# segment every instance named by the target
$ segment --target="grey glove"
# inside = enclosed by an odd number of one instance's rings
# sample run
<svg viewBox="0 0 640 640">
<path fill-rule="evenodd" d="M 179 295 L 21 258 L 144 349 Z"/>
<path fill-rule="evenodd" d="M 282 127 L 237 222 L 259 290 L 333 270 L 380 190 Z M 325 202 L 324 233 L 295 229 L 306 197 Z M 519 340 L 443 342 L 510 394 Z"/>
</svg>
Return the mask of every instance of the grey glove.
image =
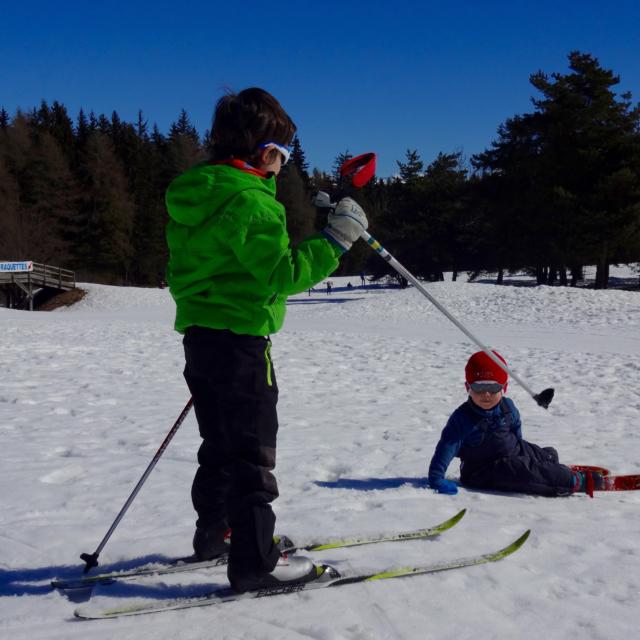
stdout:
<svg viewBox="0 0 640 640">
<path fill-rule="evenodd" d="M 327 226 L 322 232 L 342 247 L 345 251 L 350 249 L 352 245 L 368 227 L 368 222 L 365 213 L 358 203 L 349 197 L 341 199 L 335 209 L 328 215 Z"/>
</svg>

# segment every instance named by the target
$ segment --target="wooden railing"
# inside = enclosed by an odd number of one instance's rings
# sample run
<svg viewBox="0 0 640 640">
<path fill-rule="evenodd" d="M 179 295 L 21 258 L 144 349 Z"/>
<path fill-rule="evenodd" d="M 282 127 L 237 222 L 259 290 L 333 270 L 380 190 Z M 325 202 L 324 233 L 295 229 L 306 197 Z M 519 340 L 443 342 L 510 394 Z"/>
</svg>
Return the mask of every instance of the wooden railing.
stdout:
<svg viewBox="0 0 640 640">
<path fill-rule="evenodd" d="M 5 284 L 30 285 L 38 287 L 47 287 L 64 290 L 70 290 L 76 287 L 75 272 L 70 270 L 39 263 L 33 263 L 33 270 L 22 272 L 0 272 L 0 285 Z"/>
</svg>

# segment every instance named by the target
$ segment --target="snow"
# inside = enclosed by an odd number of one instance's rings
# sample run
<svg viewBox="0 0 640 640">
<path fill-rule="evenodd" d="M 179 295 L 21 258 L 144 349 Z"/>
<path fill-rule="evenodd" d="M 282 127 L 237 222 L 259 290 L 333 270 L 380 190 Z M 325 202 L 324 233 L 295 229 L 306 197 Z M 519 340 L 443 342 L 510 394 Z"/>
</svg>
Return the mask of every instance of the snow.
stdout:
<svg viewBox="0 0 640 640">
<path fill-rule="evenodd" d="M 173 304 L 167 290 L 82 285 L 88 296 L 73 307 L 46 314 L 0 309 L 2 486 L 0 521 L 0 637 L 16 639 L 103 639 L 338 639 L 617 638 L 632 637 L 639 623 L 640 569 L 640 493 L 630 492 L 550 498 L 459 490 L 458 496 L 440 496 L 424 486 L 427 466 L 447 417 L 464 398 L 463 367 L 475 346 L 415 289 L 359 288 L 357 278 L 335 278 L 331 296 L 323 288 L 291 298 L 284 330 L 273 337 L 273 354 L 280 392 L 279 416 L 277 528 L 302 544 L 323 535 L 375 534 L 431 526 L 467 507 L 465 519 L 439 539 L 324 552 L 313 556 L 346 572 L 446 560 L 499 549 L 530 527 L 532 536 L 518 553 L 496 564 L 425 576 L 221 606 L 96 622 L 74 621 L 76 604 L 49 587 L 50 578 L 80 575 L 79 553 L 94 551 L 187 401 L 180 336 L 172 330 Z M 521 412 L 526 439 L 558 448 L 562 462 L 604 465 L 621 474 L 640 470 L 640 294 L 636 291 L 507 286 L 449 281 L 425 285 L 432 295 L 484 342 L 500 350 L 517 373 L 536 391 L 553 385 L 557 396 L 546 412 L 512 381 L 508 391 Z M 193 413 L 186 420 L 100 556 L 101 568 L 128 568 L 141 561 L 189 554 L 194 521 L 189 494 L 199 440 Z M 221 571 L 96 588 L 93 599 L 110 607 L 176 593 L 225 580 Z M 458 478 L 457 460 L 448 471 L 449 478 Z"/>
</svg>

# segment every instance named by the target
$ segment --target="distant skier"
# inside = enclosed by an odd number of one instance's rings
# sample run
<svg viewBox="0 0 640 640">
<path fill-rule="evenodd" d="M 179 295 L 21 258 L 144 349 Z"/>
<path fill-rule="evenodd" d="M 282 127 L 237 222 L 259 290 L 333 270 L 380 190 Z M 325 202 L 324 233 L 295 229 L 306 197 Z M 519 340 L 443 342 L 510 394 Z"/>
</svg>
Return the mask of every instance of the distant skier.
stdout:
<svg viewBox="0 0 640 640">
<path fill-rule="evenodd" d="M 332 291 L 333 286 L 333 282 L 330 280 L 329 279 L 326 283 L 326 291 L 327 295 L 330 295 Z"/>
<path fill-rule="evenodd" d="M 365 213 L 356 202 L 346 197 L 339 202 L 323 232 L 308 237 L 292 249 L 287 232 L 285 209 L 276 199 L 276 177 L 290 156 L 289 146 L 297 128 L 276 99 L 264 90 L 253 88 L 223 97 L 217 103 L 212 127 L 210 160 L 192 168 L 171 182 L 165 197 L 171 219 L 167 229 L 170 258 L 167 271 L 169 287 L 177 307 L 175 329 L 183 334 L 186 363 L 184 375 L 192 395 L 202 441 L 198 454 L 199 466 L 192 485 L 192 501 L 198 516 L 192 547 L 200 561 L 223 554 L 228 547 L 223 538 L 231 526 L 228 575 L 232 588 L 239 592 L 308 581 L 318 576 L 320 571 L 307 557 L 281 557 L 273 537 L 275 518 L 270 503 L 279 495 L 275 477 L 278 389 L 272 363 L 270 335 L 283 327 L 287 296 L 308 290 L 338 268 L 339 259 L 368 226 Z"/>
<path fill-rule="evenodd" d="M 360 275 L 361 282 L 361 286 L 364 287 L 366 286 L 366 276 L 365 272 L 361 272 Z"/>
<path fill-rule="evenodd" d="M 523 439 L 519 413 L 512 400 L 504 396 L 508 385 L 508 375 L 481 350 L 470 357 L 465 368 L 466 388 L 470 398 L 458 407 L 450 417 L 442 433 L 429 467 L 429 485 L 439 493 L 457 494 L 457 484 L 445 478 L 446 470 L 455 456 L 461 458 L 460 475 L 462 484 L 473 488 L 554 496 L 569 495 L 575 492 L 590 492 L 603 486 L 603 478 L 598 472 L 578 471 L 560 463 L 557 451 L 551 447 L 542 448 Z M 496 351 L 492 352 L 506 364 L 506 360 Z"/>
</svg>

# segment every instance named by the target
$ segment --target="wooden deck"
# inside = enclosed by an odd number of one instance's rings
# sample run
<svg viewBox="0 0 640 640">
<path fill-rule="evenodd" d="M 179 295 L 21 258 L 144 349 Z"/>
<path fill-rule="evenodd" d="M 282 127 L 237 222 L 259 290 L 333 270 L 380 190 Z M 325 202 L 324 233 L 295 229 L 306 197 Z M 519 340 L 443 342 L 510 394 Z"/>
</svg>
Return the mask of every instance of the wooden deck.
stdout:
<svg viewBox="0 0 640 640">
<path fill-rule="evenodd" d="M 33 311 L 33 300 L 36 293 L 43 289 L 62 291 L 67 291 L 76 288 L 75 273 L 70 270 L 39 263 L 33 263 L 32 271 L 0 271 L 0 293 L 4 294 L 6 306 L 10 308 L 28 308 Z"/>
</svg>

